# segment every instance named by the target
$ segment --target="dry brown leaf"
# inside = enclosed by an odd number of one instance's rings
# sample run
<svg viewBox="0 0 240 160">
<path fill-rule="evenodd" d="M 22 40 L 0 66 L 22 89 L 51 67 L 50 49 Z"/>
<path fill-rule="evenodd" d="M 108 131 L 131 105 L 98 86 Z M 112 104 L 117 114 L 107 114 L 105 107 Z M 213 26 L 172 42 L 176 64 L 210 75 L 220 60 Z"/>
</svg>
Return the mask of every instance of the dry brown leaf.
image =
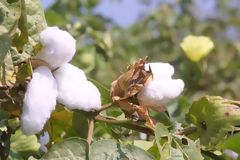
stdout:
<svg viewBox="0 0 240 160">
<path fill-rule="evenodd" d="M 34 69 L 40 66 L 44 66 L 48 67 L 51 71 L 54 71 L 56 68 L 51 67 L 48 63 L 44 61 L 39 59 L 31 58 L 30 61 L 33 69 Z"/>
<path fill-rule="evenodd" d="M 153 122 L 150 117 L 147 108 L 143 106 L 140 106 L 136 97 L 136 96 L 141 90 L 144 86 L 147 81 L 152 80 L 152 75 L 151 71 L 146 71 L 144 65 L 145 67 L 146 60 L 141 59 L 138 61 L 133 65 L 129 67 L 127 72 L 122 74 L 118 79 L 112 82 L 111 87 L 110 94 L 112 98 L 112 100 L 118 104 L 119 106 L 124 112 L 126 116 L 135 119 L 142 119 L 146 121 L 146 125 L 152 127 L 154 126 Z"/>
</svg>

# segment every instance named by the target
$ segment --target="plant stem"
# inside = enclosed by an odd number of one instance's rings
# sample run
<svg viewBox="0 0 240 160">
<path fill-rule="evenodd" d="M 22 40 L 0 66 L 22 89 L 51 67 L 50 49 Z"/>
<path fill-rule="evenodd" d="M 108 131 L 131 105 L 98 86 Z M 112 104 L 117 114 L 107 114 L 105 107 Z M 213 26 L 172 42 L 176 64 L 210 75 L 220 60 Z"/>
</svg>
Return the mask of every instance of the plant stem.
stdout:
<svg viewBox="0 0 240 160">
<path fill-rule="evenodd" d="M 115 102 L 112 102 L 104 105 L 98 110 L 95 112 L 99 114 L 101 112 L 112 107 L 114 103 Z"/>
<path fill-rule="evenodd" d="M 209 157 L 215 160 L 225 160 L 223 158 L 218 156 L 219 155 L 216 155 L 213 153 L 209 151 L 201 150 L 201 153 L 207 156 L 208 157 Z"/>
<path fill-rule="evenodd" d="M 176 134 L 179 135 L 183 135 L 187 136 L 188 135 L 196 132 L 197 131 L 197 127 L 188 127 L 190 128 L 186 128 L 182 130 L 177 132 Z"/>
<path fill-rule="evenodd" d="M 149 128 L 142 126 L 139 125 L 133 122 L 131 121 L 133 120 L 117 120 L 104 117 L 100 115 L 97 115 L 95 118 L 95 120 L 102 122 L 104 122 L 110 124 L 117 125 L 127 128 L 138 131 L 138 132 L 142 132 L 150 135 L 154 135 L 154 131 L 150 128 Z"/>
<path fill-rule="evenodd" d="M 89 145 L 92 143 L 94 128 L 94 119 L 92 118 L 89 119 L 88 130 L 88 134 L 87 141 Z"/>
</svg>

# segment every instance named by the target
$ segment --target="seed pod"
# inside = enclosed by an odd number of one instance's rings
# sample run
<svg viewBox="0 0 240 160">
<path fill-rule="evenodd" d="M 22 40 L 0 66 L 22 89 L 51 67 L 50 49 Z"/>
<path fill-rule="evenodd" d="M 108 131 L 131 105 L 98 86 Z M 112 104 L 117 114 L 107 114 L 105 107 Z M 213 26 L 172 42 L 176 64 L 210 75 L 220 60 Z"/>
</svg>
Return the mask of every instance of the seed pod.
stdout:
<svg viewBox="0 0 240 160">
<path fill-rule="evenodd" d="M 52 111 L 55 109 L 57 93 L 57 87 L 56 82 L 51 72 L 48 68 L 44 66 L 40 66 L 33 71 L 32 79 L 31 80 L 27 86 L 27 88 L 23 101 L 23 108 L 21 118 L 21 130 L 27 135 L 35 134 L 43 129 L 44 125 L 49 118 Z"/>
<path fill-rule="evenodd" d="M 206 146 L 210 149 L 215 149 L 223 140 L 229 136 L 229 133 L 233 133 L 235 130 L 239 130 L 240 122 L 240 102 L 231 100 L 225 99 L 221 97 L 210 96 L 206 96 L 194 102 L 189 110 L 188 116 L 190 120 L 193 124 L 197 126 L 197 131 L 199 135 L 201 144 L 205 145 Z"/>
<path fill-rule="evenodd" d="M 70 64 L 65 64 L 55 71 L 54 72 L 54 77 L 56 78 L 58 89 L 58 94 L 57 101 L 65 106 L 70 109 L 77 109 L 86 111 L 95 110 L 101 108 L 101 96 L 99 91 L 95 85 L 86 79 L 84 72 L 80 69 Z"/>
<path fill-rule="evenodd" d="M 43 30 L 40 34 L 40 41 L 43 47 L 41 51 L 35 56 L 36 59 L 40 59 L 46 62 L 50 65 L 51 65 L 51 68 L 56 68 L 70 61 L 74 55 L 76 51 L 76 42 L 75 40 L 68 32 L 61 30 L 57 27 L 47 27 L 47 28 Z"/>
</svg>

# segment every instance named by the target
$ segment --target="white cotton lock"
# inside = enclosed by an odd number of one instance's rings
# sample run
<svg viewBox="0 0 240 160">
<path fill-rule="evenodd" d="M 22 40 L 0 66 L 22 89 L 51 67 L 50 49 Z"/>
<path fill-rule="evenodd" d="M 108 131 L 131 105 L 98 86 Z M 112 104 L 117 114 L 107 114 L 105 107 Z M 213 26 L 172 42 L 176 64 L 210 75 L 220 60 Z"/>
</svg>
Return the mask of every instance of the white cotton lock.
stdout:
<svg viewBox="0 0 240 160">
<path fill-rule="evenodd" d="M 174 74 L 174 67 L 171 65 L 167 63 L 164 63 L 157 62 L 153 63 L 149 63 L 145 64 L 145 69 L 146 71 L 150 71 L 151 69 L 154 78 L 170 77 Z"/>
<path fill-rule="evenodd" d="M 87 111 L 100 109 L 101 107 L 101 96 L 99 91 L 95 85 L 89 81 L 87 81 L 86 77 L 81 69 L 77 68 L 70 64 L 66 64 L 57 69 L 54 73 L 54 77 L 56 78 L 58 89 L 58 94 L 57 101 L 62 104 L 66 107 L 70 109 L 77 109 Z"/>
<path fill-rule="evenodd" d="M 184 88 L 184 82 L 180 79 L 172 79 L 172 77 L 174 70 L 172 66 L 168 64 L 167 66 L 165 62 L 164 66 L 163 63 L 159 63 L 159 66 L 155 63 L 153 66 L 150 62 L 151 69 L 153 73 L 153 80 L 149 81 L 138 94 L 137 97 L 140 104 L 140 105 L 153 108 L 156 107 L 161 107 L 165 105 L 171 100 L 175 98 L 181 94 Z M 157 71 L 160 72 L 164 72 L 162 73 L 157 73 Z M 149 65 L 150 64 L 145 65 L 148 67 Z"/>
<path fill-rule="evenodd" d="M 43 47 L 41 51 L 35 56 L 36 59 L 40 59 L 48 63 L 52 68 L 56 68 L 70 61 L 73 57 L 76 51 L 76 41 L 68 32 L 61 30 L 57 27 L 47 27 L 47 28 L 43 30 L 40 34 L 40 43 L 41 43 Z"/>
<path fill-rule="evenodd" d="M 70 82 L 77 81 L 73 83 L 79 83 L 77 82 L 81 83 L 78 81 L 86 81 L 87 79 L 86 75 L 85 75 L 84 71 L 73 65 L 69 63 L 66 63 L 64 64 L 55 71 L 54 72 L 54 77 L 58 79 L 58 83 L 63 83 L 65 82 L 60 82 L 61 80 L 63 81 L 67 81 L 68 83 Z M 62 78 L 59 77 L 64 77 Z"/>
<path fill-rule="evenodd" d="M 21 118 L 21 129 L 25 135 L 31 135 L 36 133 L 42 130 L 46 122 L 49 118 L 51 114 L 51 112 L 55 109 L 57 93 L 57 87 L 56 82 L 51 72 L 48 68 L 44 66 L 39 66 L 41 67 L 36 68 L 33 72 L 32 78 L 27 87 L 27 88 L 23 101 L 23 106 Z"/>
</svg>

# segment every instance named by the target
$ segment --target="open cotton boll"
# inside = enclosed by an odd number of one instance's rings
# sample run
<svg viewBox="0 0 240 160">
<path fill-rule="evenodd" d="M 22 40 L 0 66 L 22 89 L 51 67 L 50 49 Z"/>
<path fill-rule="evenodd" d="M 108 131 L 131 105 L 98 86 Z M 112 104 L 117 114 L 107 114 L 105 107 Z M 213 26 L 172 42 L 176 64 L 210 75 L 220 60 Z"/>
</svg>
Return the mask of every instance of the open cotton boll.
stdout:
<svg viewBox="0 0 240 160">
<path fill-rule="evenodd" d="M 145 65 L 145 70 L 150 71 L 151 68 L 151 70 L 153 75 L 153 79 L 147 82 L 140 92 L 138 93 L 137 98 L 140 104 L 140 105 L 153 108 L 156 107 L 162 107 L 166 105 L 170 100 L 180 95 L 184 88 L 184 82 L 180 79 L 172 79 L 172 75 L 174 74 L 174 67 L 167 63 L 148 63 L 146 64 Z"/>
<path fill-rule="evenodd" d="M 53 73 L 55 78 L 56 78 L 58 83 L 62 84 L 64 82 L 60 82 L 61 80 L 64 81 L 68 81 L 68 83 L 76 83 L 80 81 L 86 81 L 87 79 L 86 75 L 85 75 L 84 71 L 73 65 L 69 63 L 66 63 L 64 64 L 60 67 Z"/>
<path fill-rule="evenodd" d="M 161 79 L 156 79 L 149 82 L 143 88 L 140 92 L 139 92 L 137 97 L 140 104 L 144 106 L 153 107 L 160 107 L 165 105 L 172 99 L 180 95 L 183 90 L 184 86 L 184 84 L 182 80 L 180 79 L 176 79 L 176 80 L 169 78 L 165 78 Z"/>
<path fill-rule="evenodd" d="M 171 65 L 167 63 L 156 62 L 154 63 L 149 63 L 145 64 L 145 69 L 146 71 L 150 71 L 150 69 L 151 69 L 153 76 L 153 78 L 167 77 L 171 77 L 174 73 L 174 69 L 172 65 L 171 67 Z"/>
<path fill-rule="evenodd" d="M 54 75 L 57 82 L 58 90 L 58 94 L 57 101 L 65 106 L 70 109 L 77 109 L 81 110 L 88 111 L 101 108 L 101 102 L 100 93 L 96 86 L 89 81 L 87 81 L 86 77 L 83 71 L 80 69 L 70 64 L 67 64 L 62 66 L 54 72 Z"/>
<path fill-rule="evenodd" d="M 24 134 L 29 135 L 34 134 L 42 130 L 44 126 L 44 125 L 49 118 L 51 114 L 51 112 L 55 109 L 57 94 L 57 85 L 55 80 L 51 72 L 48 68 L 44 66 L 39 66 L 41 67 L 36 68 L 33 72 L 32 78 L 27 87 L 27 88 L 23 101 L 23 108 L 21 118 L 21 130 L 22 130 Z"/>
<path fill-rule="evenodd" d="M 41 51 L 35 56 L 36 59 L 40 59 L 48 63 L 52 68 L 56 68 L 61 66 L 61 65 L 70 61 L 74 55 L 76 50 L 76 42 L 75 40 L 68 32 L 61 30 L 57 27 L 47 27 L 47 28 L 43 30 L 40 34 L 40 43 L 41 43 L 43 47 Z"/>
</svg>

